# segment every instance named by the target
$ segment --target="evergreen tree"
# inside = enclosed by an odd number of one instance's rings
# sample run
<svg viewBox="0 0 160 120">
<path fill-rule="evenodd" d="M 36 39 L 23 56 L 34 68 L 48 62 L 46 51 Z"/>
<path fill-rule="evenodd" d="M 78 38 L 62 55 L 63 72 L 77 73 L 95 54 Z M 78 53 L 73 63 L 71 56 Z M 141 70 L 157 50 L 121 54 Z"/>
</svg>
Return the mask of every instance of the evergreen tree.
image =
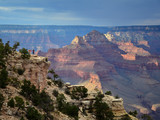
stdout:
<svg viewBox="0 0 160 120">
<path fill-rule="evenodd" d="M 9 40 L 5 45 L 2 41 L 2 39 L 0 39 L 0 88 L 5 88 L 8 84 L 8 79 L 9 81 L 8 77 L 8 73 L 6 69 L 6 63 L 8 58 L 10 54 L 14 53 L 17 48 L 19 44 L 19 43 L 14 44 L 14 45 L 12 48 L 9 44 Z"/>
<path fill-rule="evenodd" d="M 16 96 L 15 99 L 16 103 L 15 106 L 18 107 L 17 112 L 21 109 L 24 109 L 24 102 L 22 98 L 18 96 Z"/>
<path fill-rule="evenodd" d="M 18 51 L 22 54 L 21 55 L 22 59 L 29 59 L 30 57 L 30 55 L 28 51 L 26 50 L 28 49 L 23 48 Z"/>
<path fill-rule="evenodd" d="M 34 107 L 28 107 L 27 109 L 26 116 L 28 120 L 42 120 L 43 117 L 42 116 Z"/>
<path fill-rule="evenodd" d="M 13 109 L 15 107 L 15 103 L 13 98 L 8 101 L 8 106 L 12 107 Z"/>
<path fill-rule="evenodd" d="M 0 93 L 0 110 L 1 110 L 4 100 L 4 96 Z"/>
<path fill-rule="evenodd" d="M 103 94 L 99 93 L 98 94 L 96 98 L 96 100 L 94 104 L 95 114 L 97 119 L 100 120 L 113 120 L 114 115 L 113 115 L 112 111 L 107 104 L 108 103 L 103 102 L 102 99 L 104 96 Z"/>
</svg>

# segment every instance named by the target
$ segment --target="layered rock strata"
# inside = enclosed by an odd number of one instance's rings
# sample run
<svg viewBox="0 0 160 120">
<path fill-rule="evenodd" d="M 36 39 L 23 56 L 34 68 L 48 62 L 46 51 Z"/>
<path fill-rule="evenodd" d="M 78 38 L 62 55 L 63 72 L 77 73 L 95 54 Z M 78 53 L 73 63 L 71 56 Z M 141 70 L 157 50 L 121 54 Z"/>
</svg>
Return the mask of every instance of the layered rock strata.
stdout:
<svg viewBox="0 0 160 120">
<path fill-rule="evenodd" d="M 160 57 L 156 55 L 151 55 L 153 53 L 137 46 L 131 42 L 126 41 L 123 43 L 113 42 L 114 39 L 107 39 L 105 35 L 100 33 L 97 31 L 93 31 L 82 37 L 76 36 L 74 40 L 73 40 L 71 44 L 59 49 L 50 49 L 47 53 L 39 52 L 39 55 L 42 55 L 46 57 L 52 62 L 51 67 L 55 69 L 55 70 L 60 76 L 63 80 L 69 82 L 73 84 L 79 84 L 84 85 L 91 91 L 95 89 L 103 90 L 104 92 L 108 90 L 112 91 L 114 95 L 120 95 L 124 100 L 124 106 L 130 110 L 136 109 L 140 111 L 143 106 L 150 114 L 151 112 L 151 106 L 154 104 L 158 104 L 160 96 L 156 91 L 160 91 L 160 67 L 159 65 L 160 61 Z M 148 42 L 142 42 L 137 44 L 142 44 L 142 43 L 146 44 Z M 136 104 L 141 107 L 135 107 L 134 104 Z M 119 34 L 117 32 L 117 37 Z"/>
</svg>

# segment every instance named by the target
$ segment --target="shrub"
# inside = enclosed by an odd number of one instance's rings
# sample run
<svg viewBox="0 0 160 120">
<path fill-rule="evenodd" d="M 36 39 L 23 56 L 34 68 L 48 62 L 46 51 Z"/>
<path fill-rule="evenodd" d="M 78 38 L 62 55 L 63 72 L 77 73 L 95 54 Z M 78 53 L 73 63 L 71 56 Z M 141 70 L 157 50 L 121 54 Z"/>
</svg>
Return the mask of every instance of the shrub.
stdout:
<svg viewBox="0 0 160 120">
<path fill-rule="evenodd" d="M 46 112 L 53 111 L 54 109 L 53 105 L 53 101 L 47 93 L 43 90 L 40 94 L 40 98 L 39 105 L 38 106 L 44 110 Z"/>
<path fill-rule="evenodd" d="M 93 106 L 95 110 L 95 114 L 97 119 L 100 120 L 113 120 L 114 115 L 113 115 L 112 111 L 107 104 L 108 103 L 103 102 L 102 99 L 104 96 L 104 95 L 99 92 L 96 98 L 96 100 Z"/>
<path fill-rule="evenodd" d="M 72 99 L 76 99 L 79 100 L 80 98 L 84 98 L 88 96 L 87 91 L 88 93 L 88 89 L 87 89 L 84 87 L 77 87 L 73 88 L 73 89 L 70 94 Z"/>
<path fill-rule="evenodd" d="M 12 78 L 10 82 L 10 85 L 15 86 L 13 87 L 19 88 L 21 85 L 20 81 L 17 80 L 17 78 Z"/>
<path fill-rule="evenodd" d="M 111 91 L 106 91 L 106 93 L 104 94 L 108 95 L 112 95 Z"/>
<path fill-rule="evenodd" d="M 42 120 L 43 117 L 42 116 L 34 107 L 29 107 L 27 108 L 26 117 L 30 120 Z"/>
<path fill-rule="evenodd" d="M 62 111 L 63 113 L 75 118 L 76 119 L 78 119 L 78 114 L 79 108 L 77 106 L 68 104 L 69 103 L 66 103 L 65 102 L 64 107 Z"/>
<path fill-rule="evenodd" d="M 69 89 L 65 88 L 65 93 L 68 95 L 70 95 L 70 93 Z"/>
<path fill-rule="evenodd" d="M 53 90 L 53 93 L 52 94 L 56 97 L 58 97 L 58 93 L 59 94 L 57 90 Z"/>
<path fill-rule="evenodd" d="M 29 59 L 30 57 L 30 55 L 28 51 L 26 50 L 28 49 L 23 48 L 18 51 L 22 54 L 21 55 L 22 59 Z"/>
<path fill-rule="evenodd" d="M 138 113 L 137 113 L 136 109 L 135 111 L 131 112 L 133 111 L 130 111 L 129 114 L 135 117 L 136 117 Z"/>
<path fill-rule="evenodd" d="M 64 87 L 63 86 L 63 83 L 61 79 L 60 80 L 58 73 L 57 75 L 53 69 L 52 69 L 47 72 L 51 74 L 52 74 L 53 78 L 52 80 L 54 84 L 58 86 L 60 88 Z M 51 78 L 49 77 L 48 77 L 49 79 Z"/>
<path fill-rule="evenodd" d="M 16 50 L 20 44 L 19 42 L 15 42 L 15 43 L 12 48 L 13 51 L 17 51 Z"/>
<path fill-rule="evenodd" d="M 78 107 L 74 105 L 70 105 L 70 104 L 65 102 L 66 99 L 64 95 L 63 94 L 59 94 L 57 98 L 57 100 L 58 110 L 62 112 L 63 113 L 75 118 L 77 120 L 78 118 L 78 114 L 79 108 Z"/>
<path fill-rule="evenodd" d="M 105 95 L 100 92 L 99 91 L 96 97 L 102 100 L 102 99 L 104 96 Z"/>
<path fill-rule="evenodd" d="M 25 70 L 23 69 L 17 69 L 17 71 L 19 75 L 23 75 L 23 74 Z"/>
<path fill-rule="evenodd" d="M 5 68 L 1 70 L 0 73 L 0 88 L 6 88 L 6 87 L 8 84 L 9 78 L 8 77 L 8 73 Z"/>
<path fill-rule="evenodd" d="M 53 81 L 55 85 L 56 85 L 60 88 L 61 88 L 63 87 L 63 83 L 61 79 L 59 79 L 54 81 Z"/>
<path fill-rule="evenodd" d="M 0 110 L 1 110 L 4 100 L 4 96 L 0 93 Z"/>
<path fill-rule="evenodd" d="M 29 102 L 26 101 L 26 105 L 29 105 Z"/>
<path fill-rule="evenodd" d="M 0 70 L 1 68 L 0 73 L 0 88 L 5 88 L 8 84 L 8 79 L 9 81 L 8 77 L 8 73 L 6 69 L 6 61 L 7 63 L 6 59 L 8 59 L 9 55 L 10 54 L 14 53 L 14 52 L 17 48 L 19 44 L 17 43 L 13 45 L 15 46 L 11 47 L 10 48 L 9 41 L 8 42 L 4 44 L 2 41 L 2 39 L 0 39 Z"/>
<path fill-rule="evenodd" d="M 14 108 L 15 107 L 15 103 L 13 98 L 11 98 L 8 102 L 8 106 L 11 106 L 9 107 Z"/>
<path fill-rule="evenodd" d="M 31 82 L 26 80 L 24 80 L 23 82 L 23 86 L 22 84 L 20 94 L 29 99 L 31 99 L 33 96 L 34 95 L 38 93 L 38 91 L 34 85 L 31 85 Z"/>
<path fill-rule="evenodd" d="M 114 97 L 117 99 L 119 99 L 119 96 L 117 95 Z"/>
<path fill-rule="evenodd" d="M 51 86 L 51 82 L 49 81 L 46 83 L 50 86 Z"/>
<path fill-rule="evenodd" d="M 53 105 L 53 101 L 50 97 L 44 90 L 40 93 L 38 89 L 35 89 L 37 88 L 33 85 L 31 85 L 31 82 L 26 80 L 24 80 L 23 85 L 22 84 L 20 94 L 22 95 L 33 102 L 34 105 L 39 107 L 41 108 L 46 112 L 48 112 L 54 110 Z"/>
<path fill-rule="evenodd" d="M 48 62 L 48 58 L 45 58 L 45 61 Z"/>
<path fill-rule="evenodd" d="M 16 96 L 15 99 L 16 103 L 15 106 L 19 108 L 18 109 L 17 111 L 20 109 L 24 109 L 24 102 L 22 98 L 18 96 Z"/>
<path fill-rule="evenodd" d="M 57 75 L 53 69 L 52 69 L 47 72 L 51 74 L 52 74 L 54 79 L 52 80 L 54 81 L 58 79 L 59 78 L 58 73 Z"/>
<path fill-rule="evenodd" d="M 66 98 L 65 98 L 64 94 L 59 94 L 56 100 L 57 102 L 58 110 L 62 111 L 63 110 Z"/>
</svg>

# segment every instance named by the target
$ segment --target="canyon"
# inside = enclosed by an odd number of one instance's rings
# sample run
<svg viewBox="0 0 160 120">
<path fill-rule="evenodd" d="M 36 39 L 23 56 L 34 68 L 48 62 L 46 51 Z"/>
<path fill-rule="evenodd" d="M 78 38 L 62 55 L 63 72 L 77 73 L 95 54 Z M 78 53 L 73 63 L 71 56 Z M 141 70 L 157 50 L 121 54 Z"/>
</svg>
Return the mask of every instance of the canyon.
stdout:
<svg viewBox="0 0 160 120">
<path fill-rule="evenodd" d="M 25 47 L 28 49 L 33 49 L 37 51 L 38 55 L 42 56 L 47 57 L 51 64 L 50 68 L 54 68 L 56 73 L 60 76 L 63 81 L 68 82 L 72 84 L 76 84 L 83 85 L 90 91 L 97 89 L 104 92 L 107 91 L 111 91 L 114 96 L 118 95 L 123 98 L 124 102 L 124 106 L 127 111 L 134 110 L 138 110 L 138 112 L 145 114 L 151 114 L 155 119 L 160 119 L 159 112 L 160 107 L 159 105 L 160 93 L 159 95 L 160 85 L 160 65 L 159 67 L 160 59 L 160 26 L 131 26 L 109 27 L 80 26 L 33 26 L 1 25 L 0 30 L 0 38 L 6 41 L 10 40 L 11 45 L 14 41 L 18 41 L 21 43 L 21 47 Z"/>
<path fill-rule="evenodd" d="M 160 90 L 160 65 L 159 67 L 160 59 L 159 54 L 157 49 L 150 47 L 153 45 L 145 39 L 139 40 L 139 42 L 127 39 L 121 38 L 121 34 L 126 36 L 127 32 L 109 32 L 105 34 L 99 32 L 95 30 L 81 37 L 80 36 L 76 36 L 71 43 L 71 44 L 58 49 L 49 49 L 47 53 L 39 51 L 38 55 L 46 56 L 51 62 L 51 68 L 54 68 L 56 72 L 65 82 L 69 82 L 72 84 L 78 84 L 83 85 L 88 88 L 89 91 L 92 91 L 96 89 L 103 91 L 112 91 L 113 95 L 118 95 L 124 99 L 124 105 L 127 110 L 137 110 L 141 113 L 146 114 L 151 114 L 159 117 L 156 112 L 159 108 L 157 104 L 159 104 L 159 100 L 160 96 L 158 91 Z M 131 34 L 135 34 L 135 32 L 128 32 Z M 141 34 L 140 32 L 136 34 Z"/>
</svg>

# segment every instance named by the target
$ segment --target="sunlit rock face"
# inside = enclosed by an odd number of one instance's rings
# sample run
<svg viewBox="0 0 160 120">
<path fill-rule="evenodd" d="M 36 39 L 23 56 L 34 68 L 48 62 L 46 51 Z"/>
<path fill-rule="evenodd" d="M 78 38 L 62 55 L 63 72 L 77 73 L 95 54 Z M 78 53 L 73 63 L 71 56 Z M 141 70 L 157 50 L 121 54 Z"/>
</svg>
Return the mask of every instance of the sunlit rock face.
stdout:
<svg viewBox="0 0 160 120">
<path fill-rule="evenodd" d="M 145 112 L 150 113 L 152 104 L 156 104 L 159 103 L 160 95 L 158 92 L 160 89 L 160 67 L 159 65 L 160 61 L 160 57 L 156 55 L 152 55 L 152 52 L 147 50 L 142 47 L 136 45 L 132 42 L 113 42 L 113 39 L 106 37 L 106 35 L 102 34 L 97 31 L 93 31 L 82 37 L 77 36 L 72 42 L 71 44 L 59 49 L 50 49 L 47 53 L 39 52 L 39 55 L 42 55 L 48 58 L 52 63 L 51 65 L 64 81 L 69 82 L 72 84 L 80 84 L 84 85 L 91 91 L 95 89 L 103 90 L 104 92 L 108 90 L 112 91 L 113 95 L 118 95 L 124 99 L 124 103 L 125 107 L 129 109 L 129 110 L 136 109 L 141 112 Z M 146 42 L 142 42 L 137 44 L 144 44 L 148 49 L 150 45 Z M 141 107 L 134 107 L 135 104 Z M 120 35 L 117 32 L 116 35 Z"/>
</svg>

